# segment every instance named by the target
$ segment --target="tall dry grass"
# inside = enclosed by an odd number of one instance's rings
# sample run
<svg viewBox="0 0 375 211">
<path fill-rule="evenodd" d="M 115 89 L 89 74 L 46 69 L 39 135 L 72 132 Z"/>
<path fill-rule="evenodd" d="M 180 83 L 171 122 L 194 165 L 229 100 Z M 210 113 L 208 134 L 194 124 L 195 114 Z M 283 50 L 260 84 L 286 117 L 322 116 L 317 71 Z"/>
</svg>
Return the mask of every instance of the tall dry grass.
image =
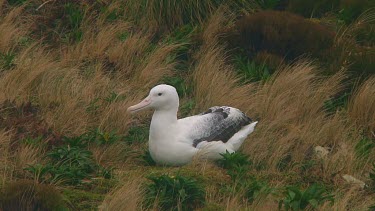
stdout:
<svg viewBox="0 0 375 211">
<path fill-rule="evenodd" d="M 359 128 L 365 129 L 367 133 L 375 139 L 375 77 L 371 77 L 359 87 L 353 96 L 349 105 L 349 113 L 351 120 L 359 126 Z"/>
<path fill-rule="evenodd" d="M 249 155 L 257 169 L 252 169 L 250 173 L 266 180 L 274 187 L 283 187 L 290 184 L 300 184 L 304 187 L 315 181 L 321 182 L 333 189 L 336 196 L 336 203 L 332 206 L 325 203 L 321 208 L 325 210 L 363 209 L 374 202 L 372 194 L 354 189 L 342 179 L 342 174 L 349 174 L 367 182 L 367 176 L 371 162 L 375 160 L 374 152 L 365 160 L 357 158 L 355 148 L 362 135 L 360 130 L 366 130 L 370 136 L 375 128 L 375 81 L 373 77 L 359 87 L 350 102 L 348 109 L 329 115 L 324 110 L 324 103 L 340 91 L 345 74 L 341 72 L 329 77 L 320 77 L 318 68 L 308 62 L 302 61 L 290 66 L 280 68 L 274 76 L 266 82 L 241 85 L 232 65 L 228 62 L 229 54 L 218 42 L 222 26 L 230 23 L 232 17 L 223 10 L 218 10 L 204 26 L 201 47 L 194 54 L 189 78 L 193 88 L 192 97 L 195 101 L 195 114 L 215 105 L 226 105 L 239 108 L 259 122 L 255 131 L 245 142 L 242 152 Z M 161 82 L 164 77 L 173 75 L 176 62 L 172 55 L 180 44 L 154 43 L 154 29 L 139 28 L 131 22 L 106 22 L 101 16 L 96 20 L 86 17 L 82 41 L 51 48 L 44 45 L 43 41 L 35 41 L 26 46 L 19 46 L 17 40 L 31 31 L 20 19 L 22 7 L 0 16 L 0 52 L 16 50 L 15 66 L 0 73 L 0 104 L 6 101 L 14 102 L 18 105 L 29 102 L 38 108 L 38 117 L 47 124 L 48 128 L 61 135 L 76 136 L 94 128 L 125 134 L 134 123 L 149 121 L 150 111 L 131 117 L 126 111 L 127 107 L 143 98 L 151 87 Z M 90 148 L 96 161 L 101 165 L 116 166 L 115 174 L 122 176 L 116 187 L 104 198 L 100 210 L 142 210 L 144 176 L 152 172 L 167 173 L 180 172 L 202 178 L 206 185 L 206 203 L 229 210 L 266 210 L 277 209 L 277 196 L 269 196 L 257 199 L 256 203 L 249 203 L 242 192 L 222 193 L 220 183 L 230 184 L 231 180 L 224 170 L 211 163 L 206 164 L 196 163 L 178 169 L 141 166 L 139 161 L 145 145 L 135 145 L 116 144 L 111 146 Z M 43 150 L 21 144 L 11 151 L 11 143 L 17 142 L 12 134 L 18 132 L 11 126 L 5 130 L 0 127 L 0 184 L 24 176 L 22 170 L 27 164 L 42 163 Z M 328 156 L 323 159 L 315 158 L 312 152 L 315 146 L 331 148 Z M 305 163 L 312 160 L 317 164 L 306 170 L 302 170 Z M 116 98 L 109 98 L 115 92 Z M 118 38 L 125 34 L 125 38 Z"/>
</svg>

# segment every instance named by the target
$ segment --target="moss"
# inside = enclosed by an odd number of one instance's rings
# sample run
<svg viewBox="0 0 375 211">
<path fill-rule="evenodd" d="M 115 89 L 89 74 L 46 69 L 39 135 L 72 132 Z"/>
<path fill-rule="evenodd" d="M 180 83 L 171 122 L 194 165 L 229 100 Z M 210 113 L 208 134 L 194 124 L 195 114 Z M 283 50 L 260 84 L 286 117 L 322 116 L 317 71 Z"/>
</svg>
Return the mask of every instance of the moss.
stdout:
<svg viewBox="0 0 375 211">
<path fill-rule="evenodd" d="M 41 210 L 39 211 L 48 210 L 67 210 L 65 203 L 61 195 L 53 186 L 42 184 L 38 184 L 33 181 L 23 180 L 18 181 L 14 182 L 8 184 L 3 187 L 0 197 L 1 205 L 2 210 L 6 211 L 9 210 Z"/>
<path fill-rule="evenodd" d="M 309 55 L 318 58 L 325 57 L 333 44 L 333 40 L 335 36 L 335 32 L 324 26 L 306 19 L 300 16 L 288 12 L 270 11 L 263 11 L 251 15 L 245 16 L 237 22 L 227 38 L 232 47 L 238 47 L 243 49 L 247 55 L 252 57 L 259 52 L 264 51 L 284 57 L 288 60 L 294 60 L 300 56 Z"/>
</svg>

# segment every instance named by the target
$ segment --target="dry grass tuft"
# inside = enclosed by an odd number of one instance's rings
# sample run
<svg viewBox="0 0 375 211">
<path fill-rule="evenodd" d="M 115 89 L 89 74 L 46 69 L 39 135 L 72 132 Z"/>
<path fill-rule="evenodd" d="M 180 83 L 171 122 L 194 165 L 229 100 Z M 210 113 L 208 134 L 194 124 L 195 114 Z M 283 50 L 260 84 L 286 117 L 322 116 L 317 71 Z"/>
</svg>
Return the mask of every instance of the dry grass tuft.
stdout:
<svg viewBox="0 0 375 211">
<path fill-rule="evenodd" d="M 17 43 L 19 40 L 19 38 L 26 34 L 27 29 L 26 25 L 20 26 L 21 25 L 18 20 L 19 20 L 20 15 L 23 11 L 23 7 L 19 7 L 14 9 L 7 13 L 4 17 L 0 17 L 0 52 L 3 53 L 8 52 L 12 50 L 16 47 Z M 3 3 L 1 1 L 0 3 L 0 13 L 2 9 L 1 8 Z"/>
<path fill-rule="evenodd" d="M 143 172 L 134 172 L 130 175 L 126 175 L 126 180 L 120 183 L 117 188 L 110 193 L 106 195 L 106 196 L 103 202 L 99 207 L 99 210 L 138 210 L 142 206 L 143 194 L 141 186 L 143 183 Z"/>
<path fill-rule="evenodd" d="M 355 122 L 359 127 L 365 129 L 367 132 L 372 133 L 373 138 L 375 138 L 375 81 L 375 76 L 366 81 L 359 87 L 357 91 L 353 96 L 350 102 L 349 107 L 349 113 L 351 120 Z"/>
</svg>

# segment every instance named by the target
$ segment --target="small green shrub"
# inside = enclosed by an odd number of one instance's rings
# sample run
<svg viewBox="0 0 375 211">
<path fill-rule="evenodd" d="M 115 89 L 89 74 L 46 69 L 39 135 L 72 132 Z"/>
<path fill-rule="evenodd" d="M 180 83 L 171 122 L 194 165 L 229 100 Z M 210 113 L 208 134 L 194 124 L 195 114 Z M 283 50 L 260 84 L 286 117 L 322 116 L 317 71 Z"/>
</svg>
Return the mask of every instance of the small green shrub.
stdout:
<svg viewBox="0 0 375 211">
<path fill-rule="evenodd" d="M 51 172 L 52 166 L 50 165 L 35 164 L 33 165 L 28 165 L 28 167 L 24 168 L 24 170 L 30 172 L 32 175 L 33 179 L 40 183 L 42 183 L 46 182 L 49 178 L 49 176 Z"/>
<path fill-rule="evenodd" d="M 258 64 L 254 61 L 251 61 L 245 57 L 241 56 L 235 56 L 234 61 L 237 71 L 241 77 L 242 78 L 241 82 L 246 83 L 260 81 L 264 82 L 268 80 L 272 74 L 270 68 L 267 67 L 264 63 L 262 64 Z"/>
<path fill-rule="evenodd" d="M 52 167 L 49 171 L 51 175 L 51 181 L 62 181 L 69 184 L 76 184 L 80 183 L 83 179 L 87 178 L 98 170 L 98 166 L 95 162 L 91 152 L 85 149 L 75 146 L 64 146 L 56 147 L 46 155 L 51 159 Z"/>
<path fill-rule="evenodd" d="M 310 186 L 305 190 L 301 190 L 297 187 L 292 186 L 286 187 L 285 196 L 285 198 L 279 201 L 279 208 L 280 210 L 283 206 L 286 210 L 302 210 L 308 207 L 311 207 L 316 209 L 320 205 L 327 201 L 331 201 L 333 203 L 334 199 L 333 195 L 328 193 L 326 189 L 322 186 L 317 184 L 314 184 Z"/>
<path fill-rule="evenodd" d="M 4 70 L 8 70 L 15 66 L 14 61 L 16 54 L 10 51 L 9 51 L 5 53 L 0 52 L 0 72 Z"/>
<path fill-rule="evenodd" d="M 274 191 L 273 188 L 269 187 L 267 183 L 264 181 L 257 180 L 257 179 L 253 177 L 248 181 L 247 181 L 245 186 L 246 188 L 246 197 L 251 204 L 257 197 L 261 196 L 266 196 Z"/>
<path fill-rule="evenodd" d="M 310 56 L 318 58 L 326 56 L 333 45 L 333 41 L 336 33 L 327 27 L 311 21 L 300 16 L 288 12 L 270 11 L 263 11 L 257 13 L 245 16 L 238 21 L 236 23 L 226 39 L 232 47 L 243 49 L 247 56 L 253 57 L 259 52 L 265 51 L 274 54 L 278 55 L 290 61 L 302 56 Z"/>
<path fill-rule="evenodd" d="M 21 140 L 21 143 L 27 145 L 38 147 L 43 147 L 47 144 L 44 141 L 42 136 L 40 136 L 35 138 L 29 137 L 27 137 Z"/>
<path fill-rule="evenodd" d="M 147 185 L 146 190 L 146 202 L 150 207 L 154 204 L 155 200 L 157 201 L 160 209 L 163 210 L 192 210 L 199 207 L 203 205 L 205 201 L 205 192 L 203 187 L 196 180 L 192 178 L 179 175 L 175 176 L 162 175 L 160 176 L 151 176 L 147 178 L 151 180 L 151 183 Z"/>
<path fill-rule="evenodd" d="M 58 191 L 52 186 L 43 184 L 34 183 L 34 181 L 20 180 L 5 185 L 1 191 L 0 200 L 0 209 L 5 211 L 22 210 L 37 210 L 41 211 L 58 210 L 68 210 L 62 197 Z"/>
<path fill-rule="evenodd" d="M 231 153 L 227 152 L 222 154 L 221 154 L 223 158 L 217 161 L 220 166 L 227 170 L 228 175 L 230 175 L 233 180 L 242 179 L 246 176 L 248 169 L 249 171 L 249 166 L 252 164 L 248 156 L 238 152 Z"/>
</svg>

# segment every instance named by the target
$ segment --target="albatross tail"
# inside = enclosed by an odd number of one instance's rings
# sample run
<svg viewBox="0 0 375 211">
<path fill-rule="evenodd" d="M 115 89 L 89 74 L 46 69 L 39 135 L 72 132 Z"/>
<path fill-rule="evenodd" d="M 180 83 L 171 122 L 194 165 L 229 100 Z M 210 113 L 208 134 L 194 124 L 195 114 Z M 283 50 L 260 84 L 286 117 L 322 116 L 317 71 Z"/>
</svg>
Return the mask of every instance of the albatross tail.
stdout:
<svg viewBox="0 0 375 211">
<path fill-rule="evenodd" d="M 231 148 L 235 151 L 237 151 L 239 149 L 243 142 L 247 137 L 250 134 L 254 131 L 256 124 L 257 126 L 258 121 L 257 121 L 245 126 L 239 131 L 230 138 L 226 144 L 234 146 Z"/>
</svg>

